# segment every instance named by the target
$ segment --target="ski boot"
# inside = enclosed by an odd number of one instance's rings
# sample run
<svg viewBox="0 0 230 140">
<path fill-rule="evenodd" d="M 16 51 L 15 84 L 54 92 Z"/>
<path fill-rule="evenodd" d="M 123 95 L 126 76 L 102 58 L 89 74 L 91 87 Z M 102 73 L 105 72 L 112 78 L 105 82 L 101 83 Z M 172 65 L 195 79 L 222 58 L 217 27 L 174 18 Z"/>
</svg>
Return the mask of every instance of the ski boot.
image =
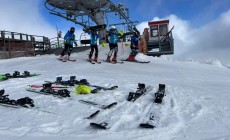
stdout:
<svg viewBox="0 0 230 140">
<path fill-rule="evenodd" d="M 110 62 L 110 56 L 108 54 L 107 59 L 107 60 L 105 61 Z"/>
<path fill-rule="evenodd" d="M 112 60 L 115 64 L 117 61 L 117 56 L 115 54 L 114 57 L 113 56 Z"/>
<path fill-rule="evenodd" d="M 89 61 L 92 61 L 92 55 L 90 54 L 88 58 L 89 58 Z"/>
<path fill-rule="evenodd" d="M 130 55 L 127 60 L 130 61 L 136 61 L 135 58 L 135 56 L 131 55 Z"/>
<path fill-rule="evenodd" d="M 64 58 L 63 54 L 62 56 L 61 54 L 58 59 L 61 60 L 65 59 Z"/>
<path fill-rule="evenodd" d="M 96 55 L 94 58 L 95 63 L 96 62 L 97 62 L 98 57 Z"/>
</svg>

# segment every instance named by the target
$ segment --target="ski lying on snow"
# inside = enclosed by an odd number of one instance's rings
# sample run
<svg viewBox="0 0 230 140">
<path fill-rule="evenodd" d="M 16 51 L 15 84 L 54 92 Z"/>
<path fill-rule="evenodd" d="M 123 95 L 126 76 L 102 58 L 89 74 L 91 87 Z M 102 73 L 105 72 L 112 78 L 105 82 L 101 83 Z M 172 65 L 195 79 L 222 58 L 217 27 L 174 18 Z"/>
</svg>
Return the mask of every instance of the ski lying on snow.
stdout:
<svg viewBox="0 0 230 140">
<path fill-rule="evenodd" d="M 99 88 L 103 90 L 114 90 L 118 88 L 118 86 L 106 87 L 105 87 L 94 85 L 89 84 L 88 86 L 93 87 Z"/>
<path fill-rule="evenodd" d="M 143 128 L 151 128 L 151 129 L 155 128 L 154 121 L 155 118 L 154 113 L 155 112 L 160 109 L 155 108 L 158 106 L 155 104 L 156 103 L 158 103 L 158 104 L 162 102 L 162 100 L 165 95 L 165 84 L 159 84 L 159 86 L 158 90 L 155 94 L 155 102 L 154 104 L 153 102 L 152 105 L 149 110 L 142 122 L 139 126 Z"/>
<path fill-rule="evenodd" d="M 122 110 L 117 109 L 112 112 L 109 112 L 111 113 L 107 116 L 104 116 L 103 118 L 96 122 L 91 122 L 90 125 L 91 126 L 94 128 L 101 129 L 109 129 L 121 118 L 119 117 L 121 116 L 116 116 L 118 114 L 122 114 L 123 113 L 122 111 L 126 112 L 125 111 L 127 110 L 126 106 L 127 107 L 126 105 L 122 105 L 119 107 L 123 110 L 121 111 Z M 146 89 L 145 92 L 145 94 L 150 92 L 153 88 L 152 86 L 148 86 L 144 89 Z M 111 117 L 114 116 L 115 116 L 117 117 Z M 112 118 L 114 119 L 111 119 Z"/>
<path fill-rule="evenodd" d="M 23 107 L 28 108 L 36 106 L 33 104 L 34 102 L 31 98 L 27 97 L 21 98 L 16 100 L 10 99 L 7 97 L 10 95 L 4 95 L 5 91 L 6 90 L 0 90 L 0 105 L 6 106 L 9 107 L 15 107 L 13 108 Z"/>
<path fill-rule="evenodd" d="M 118 102 L 114 102 L 108 105 L 103 105 L 95 102 L 83 100 L 79 100 L 79 102 L 85 104 L 97 107 L 106 110 L 104 109 L 109 109 L 118 104 L 116 103 Z M 92 114 L 88 117 L 84 118 L 87 119 L 91 119 L 95 117 L 97 116 L 95 115 L 98 115 L 100 111 L 101 110 L 98 110 Z"/>
<path fill-rule="evenodd" d="M 111 87 L 107 87 L 95 85 L 89 84 L 87 80 L 85 79 L 81 79 L 80 81 L 76 80 L 76 76 L 72 76 L 71 75 L 70 80 L 66 81 L 62 81 L 62 77 L 57 77 L 55 82 L 50 81 L 46 81 L 44 82 L 58 85 L 69 86 L 73 86 L 77 85 L 84 84 L 88 86 L 93 87 L 104 90 L 114 90 L 118 88 L 118 86 L 116 85 Z"/>
<path fill-rule="evenodd" d="M 43 85 L 28 85 L 28 87 L 35 88 L 43 88 Z M 62 88 L 70 88 L 67 86 L 52 86 L 50 87 L 55 89 L 56 87 L 57 89 Z"/>
<path fill-rule="evenodd" d="M 61 98 L 70 97 L 70 92 L 66 89 L 59 90 L 55 90 L 51 88 L 52 86 L 53 85 L 49 83 L 47 84 L 43 84 L 43 88 L 41 89 L 29 87 L 30 88 L 26 88 L 26 90 L 31 92 L 38 93 L 46 95 L 53 95 L 53 96 Z"/>
</svg>

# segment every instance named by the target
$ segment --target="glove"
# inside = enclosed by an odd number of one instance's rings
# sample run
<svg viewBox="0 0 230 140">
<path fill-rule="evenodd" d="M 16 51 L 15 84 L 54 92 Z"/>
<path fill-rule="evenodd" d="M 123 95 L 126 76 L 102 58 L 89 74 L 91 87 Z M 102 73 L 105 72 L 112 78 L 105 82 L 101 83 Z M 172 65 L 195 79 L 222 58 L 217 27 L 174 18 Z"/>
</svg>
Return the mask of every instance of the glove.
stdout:
<svg viewBox="0 0 230 140">
<path fill-rule="evenodd" d="M 102 47 L 106 48 L 104 47 L 106 47 L 106 43 L 102 42 L 101 46 L 102 44 Z"/>
<path fill-rule="evenodd" d="M 119 32 L 122 37 L 124 33 L 123 30 L 120 30 Z"/>
</svg>

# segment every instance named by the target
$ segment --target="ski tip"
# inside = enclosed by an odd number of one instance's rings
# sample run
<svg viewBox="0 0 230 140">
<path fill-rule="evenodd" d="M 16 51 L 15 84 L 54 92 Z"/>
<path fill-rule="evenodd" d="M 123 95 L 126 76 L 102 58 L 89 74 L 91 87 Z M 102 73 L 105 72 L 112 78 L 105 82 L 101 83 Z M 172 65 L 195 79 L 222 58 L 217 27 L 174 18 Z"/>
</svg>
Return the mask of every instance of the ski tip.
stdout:
<svg viewBox="0 0 230 140">
<path fill-rule="evenodd" d="M 147 128 L 151 129 L 155 128 L 155 126 L 147 123 L 141 123 L 139 126 L 142 128 Z"/>
<path fill-rule="evenodd" d="M 90 127 L 91 126 L 95 128 L 102 129 L 106 130 L 108 128 L 106 126 L 101 124 L 95 123 L 90 123 Z"/>
</svg>

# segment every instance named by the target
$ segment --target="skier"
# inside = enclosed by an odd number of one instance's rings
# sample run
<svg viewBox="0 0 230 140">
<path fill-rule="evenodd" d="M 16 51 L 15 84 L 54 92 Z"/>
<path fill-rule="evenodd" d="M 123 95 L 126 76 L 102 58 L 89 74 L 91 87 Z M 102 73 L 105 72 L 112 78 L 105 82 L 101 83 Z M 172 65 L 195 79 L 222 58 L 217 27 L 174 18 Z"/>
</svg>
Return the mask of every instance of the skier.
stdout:
<svg viewBox="0 0 230 140">
<path fill-rule="evenodd" d="M 143 36 L 142 34 L 140 41 L 140 45 L 139 52 L 145 54 L 146 54 L 146 37 L 145 39 L 146 31 L 148 30 L 144 30 L 143 32 Z"/>
<path fill-rule="evenodd" d="M 118 46 L 117 42 L 119 38 L 120 35 L 117 31 L 116 26 L 111 26 L 107 36 L 108 36 L 108 39 L 110 50 L 108 54 L 107 59 L 107 60 L 105 61 L 110 62 L 110 58 L 111 58 L 113 51 L 114 53 L 114 57 L 113 55 L 112 61 L 116 63 L 117 61 Z"/>
<path fill-rule="evenodd" d="M 97 31 L 89 31 L 86 33 L 90 34 L 91 38 L 91 44 L 90 42 L 91 48 L 91 50 L 89 56 L 89 61 L 92 61 L 92 57 L 95 49 L 95 54 L 94 61 L 98 62 L 97 61 L 98 57 L 98 50 L 97 39 L 101 39 L 101 37 L 98 33 Z"/>
<path fill-rule="evenodd" d="M 68 54 L 67 59 L 70 59 L 70 57 L 73 47 L 73 42 L 77 47 L 77 44 L 75 40 L 75 34 L 74 36 L 75 28 L 73 27 L 71 27 L 69 31 L 65 34 L 64 38 L 65 40 L 65 44 L 64 49 L 61 54 L 59 59 L 64 59 L 64 56 L 67 51 Z"/>
<path fill-rule="evenodd" d="M 130 49 L 131 47 L 131 52 L 127 60 L 130 61 L 136 61 L 135 58 L 136 54 L 138 53 L 139 45 L 139 34 L 135 32 L 134 33 L 133 37 L 132 35 L 131 38 L 131 42 Z"/>
</svg>

